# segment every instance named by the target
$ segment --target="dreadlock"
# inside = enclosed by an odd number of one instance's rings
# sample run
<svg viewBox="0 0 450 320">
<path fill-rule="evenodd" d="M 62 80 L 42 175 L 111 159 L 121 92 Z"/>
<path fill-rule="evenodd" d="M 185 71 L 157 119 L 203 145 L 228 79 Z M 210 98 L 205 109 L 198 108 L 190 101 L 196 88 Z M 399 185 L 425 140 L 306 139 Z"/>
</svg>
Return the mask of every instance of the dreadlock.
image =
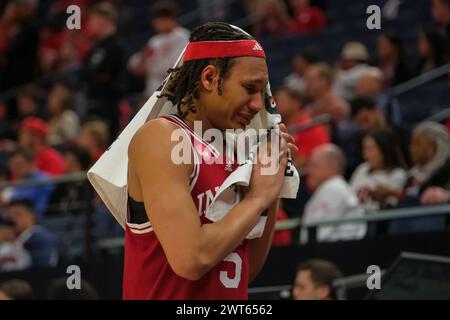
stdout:
<svg viewBox="0 0 450 320">
<path fill-rule="evenodd" d="M 222 79 L 226 77 L 231 66 L 234 58 L 227 58 L 207 59 L 198 59 L 185 62 L 182 66 L 170 69 L 167 71 L 172 74 L 167 85 L 166 92 L 160 97 L 167 97 L 172 104 L 177 105 L 178 114 L 184 118 L 190 112 L 195 113 L 194 100 L 199 98 L 199 86 L 200 76 L 203 70 L 206 66 L 211 64 L 216 66 L 219 70 L 218 90 L 218 94 L 222 96 Z M 189 42 L 210 41 L 221 41 L 250 40 L 252 38 L 229 25 L 229 24 L 221 22 L 212 22 L 201 25 L 192 31 Z M 187 106 L 187 111 L 183 112 L 181 108 L 183 105 Z"/>
</svg>

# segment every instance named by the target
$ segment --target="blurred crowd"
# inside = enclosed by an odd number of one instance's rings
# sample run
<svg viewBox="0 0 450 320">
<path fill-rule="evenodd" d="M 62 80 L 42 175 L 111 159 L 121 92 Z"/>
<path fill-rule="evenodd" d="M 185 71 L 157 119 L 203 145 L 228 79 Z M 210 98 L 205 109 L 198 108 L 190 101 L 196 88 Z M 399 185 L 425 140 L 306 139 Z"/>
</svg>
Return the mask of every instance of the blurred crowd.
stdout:
<svg viewBox="0 0 450 320">
<path fill-rule="evenodd" d="M 165 0 L 152 3 L 147 24 L 154 33 L 138 51 L 128 53 L 119 29 L 120 14 L 117 1 L 71 0 L 54 1 L 43 11 L 39 0 L 10 0 L 0 4 L 0 178 L 3 183 L 0 194 L 0 270 L 18 270 L 33 266 L 55 266 L 58 260 L 58 241 L 51 232 L 42 226 L 42 220 L 53 214 L 82 214 L 88 211 L 105 210 L 85 181 L 67 184 L 13 185 L 7 183 L 48 179 L 86 171 L 102 154 L 146 100 L 161 84 L 189 39 L 189 31 L 179 23 L 180 9 L 176 2 Z M 279 220 L 300 216 L 305 224 L 323 219 L 362 216 L 369 210 L 444 203 L 450 203 L 450 119 L 445 123 L 424 121 L 410 130 L 402 125 L 398 110 L 388 91 L 397 85 L 449 62 L 450 26 L 450 0 L 432 0 L 429 7 L 435 23 L 421 30 L 417 38 L 415 61 L 405 57 L 402 36 L 384 31 L 377 39 L 376 52 L 370 52 L 362 42 L 350 41 L 342 47 L 340 59 L 332 64 L 325 62 L 316 52 L 307 50 L 295 54 L 290 74 L 286 75 L 282 85 L 272 89 L 284 123 L 293 130 L 299 149 L 294 165 L 307 176 L 294 207 L 286 204 L 279 214 Z M 270 37 L 278 39 L 317 33 L 328 28 L 327 1 L 291 0 L 254 0 L 241 2 L 253 22 L 249 30 L 259 39 Z M 372 226 L 363 222 L 318 228 L 316 241 L 334 241 L 356 239 L 388 232 L 400 233 L 441 229 L 447 227 L 445 217 L 408 220 Z M 202 19 L 226 19 L 228 7 L 221 1 L 199 1 L 197 5 Z M 66 8 L 74 4 L 81 8 L 81 29 L 68 30 L 65 26 L 67 17 Z M 280 245 L 297 242 L 288 231 L 278 231 L 273 244 Z M 307 243 L 311 237 L 303 229 L 300 233 L 300 243 Z M 90 203 L 81 207 L 66 205 L 77 202 Z"/>
</svg>

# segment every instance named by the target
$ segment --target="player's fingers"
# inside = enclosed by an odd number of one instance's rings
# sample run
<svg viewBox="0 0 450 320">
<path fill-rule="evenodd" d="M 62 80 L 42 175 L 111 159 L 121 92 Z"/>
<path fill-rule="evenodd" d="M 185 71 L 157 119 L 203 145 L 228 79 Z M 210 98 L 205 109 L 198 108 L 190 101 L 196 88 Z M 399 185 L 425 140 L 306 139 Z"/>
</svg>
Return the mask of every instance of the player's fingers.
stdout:
<svg viewBox="0 0 450 320">
<path fill-rule="evenodd" d="M 294 155 L 298 153 L 299 149 L 296 145 L 292 143 L 288 143 L 288 148 L 290 151 L 292 156 L 293 155 Z"/>
<path fill-rule="evenodd" d="M 282 135 L 282 136 L 286 141 L 291 143 L 295 143 L 295 140 L 293 136 L 283 132 Z"/>
</svg>

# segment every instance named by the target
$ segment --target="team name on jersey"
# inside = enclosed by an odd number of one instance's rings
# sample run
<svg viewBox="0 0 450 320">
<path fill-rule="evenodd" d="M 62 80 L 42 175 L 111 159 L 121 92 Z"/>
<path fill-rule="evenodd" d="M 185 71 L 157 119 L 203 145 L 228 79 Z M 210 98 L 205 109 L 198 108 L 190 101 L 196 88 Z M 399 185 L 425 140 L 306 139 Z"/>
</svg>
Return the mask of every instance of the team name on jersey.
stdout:
<svg viewBox="0 0 450 320">
<path fill-rule="evenodd" d="M 218 186 L 213 189 L 210 189 L 204 192 L 197 195 L 198 205 L 198 212 L 199 216 L 204 215 L 206 211 L 211 205 L 216 193 L 217 193 L 220 187 L 221 186 Z"/>
</svg>

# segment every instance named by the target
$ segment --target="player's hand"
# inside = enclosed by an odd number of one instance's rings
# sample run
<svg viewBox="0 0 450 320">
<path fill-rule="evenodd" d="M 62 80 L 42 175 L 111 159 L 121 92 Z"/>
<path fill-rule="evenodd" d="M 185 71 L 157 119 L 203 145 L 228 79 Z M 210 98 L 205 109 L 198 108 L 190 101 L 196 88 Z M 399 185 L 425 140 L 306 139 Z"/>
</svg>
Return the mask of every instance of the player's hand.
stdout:
<svg viewBox="0 0 450 320">
<path fill-rule="evenodd" d="M 280 127 L 281 134 L 278 143 L 269 139 L 266 143 L 261 144 L 256 160 L 253 165 L 253 171 L 249 187 L 244 192 L 244 197 L 253 197 L 258 199 L 263 205 L 266 208 L 278 197 L 281 189 L 288 160 L 289 154 L 296 154 L 299 149 L 295 146 L 293 137 L 287 133 L 287 130 L 283 123 Z"/>
</svg>

